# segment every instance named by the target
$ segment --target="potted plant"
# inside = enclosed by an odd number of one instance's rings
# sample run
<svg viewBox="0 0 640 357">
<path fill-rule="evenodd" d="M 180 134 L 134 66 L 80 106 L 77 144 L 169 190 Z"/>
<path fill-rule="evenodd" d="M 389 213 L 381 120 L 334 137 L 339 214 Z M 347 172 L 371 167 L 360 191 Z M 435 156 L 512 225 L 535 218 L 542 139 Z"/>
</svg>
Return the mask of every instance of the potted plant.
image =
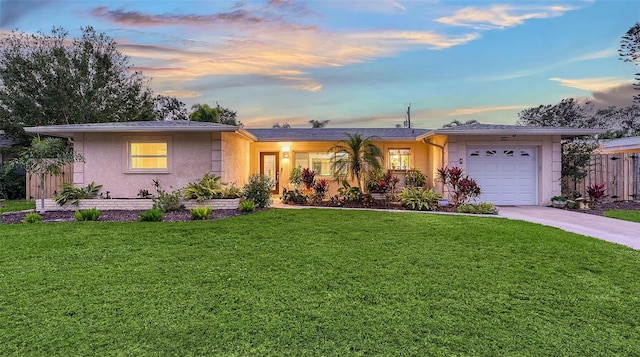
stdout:
<svg viewBox="0 0 640 357">
<path fill-rule="evenodd" d="M 567 197 L 561 196 L 553 196 L 551 199 L 551 200 L 553 207 L 558 208 L 564 208 L 567 204 Z"/>
</svg>

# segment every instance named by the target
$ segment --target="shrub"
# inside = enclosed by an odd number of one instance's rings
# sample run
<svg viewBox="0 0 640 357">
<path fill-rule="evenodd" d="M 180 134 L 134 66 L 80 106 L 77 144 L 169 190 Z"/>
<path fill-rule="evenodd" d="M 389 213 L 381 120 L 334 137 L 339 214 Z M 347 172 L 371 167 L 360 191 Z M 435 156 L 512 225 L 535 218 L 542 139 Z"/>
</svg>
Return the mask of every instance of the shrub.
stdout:
<svg viewBox="0 0 640 357">
<path fill-rule="evenodd" d="M 329 181 L 325 179 L 321 179 L 321 180 L 316 181 L 313 187 L 314 193 L 314 198 L 316 202 L 321 202 L 326 196 L 326 194 L 328 190 L 329 185 Z"/>
<path fill-rule="evenodd" d="M 252 200 L 242 200 L 244 201 L 240 202 L 239 207 L 238 209 L 242 212 L 252 212 L 256 209 L 255 204 Z"/>
<path fill-rule="evenodd" d="M 97 221 L 100 216 L 101 212 L 101 211 L 95 208 L 91 208 L 91 209 L 82 210 L 78 210 L 75 212 L 75 216 L 78 221 Z"/>
<path fill-rule="evenodd" d="M 153 208 L 158 209 L 164 212 L 180 211 L 185 209 L 184 205 L 180 202 L 181 195 L 179 190 L 175 190 L 168 194 L 165 190 L 158 189 L 158 198 L 154 199 Z"/>
<path fill-rule="evenodd" d="M 145 199 L 153 198 L 153 195 L 146 189 L 140 189 L 137 195 L 138 198 Z"/>
<path fill-rule="evenodd" d="M 53 198 L 61 207 L 70 200 L 72 204 L 77 205 L 80 199 L 91 199 L 97 197 L 102 185 L 96 185 L 95 182 L 91 182 L 90 184 L 85 187 L 76 187 L 71 183 L 66 183 L 64 181 L 61 185 L 61 193 Z"/>
<path fill-rule="evenodd" d="M 463 174 L 463 169 L 456 167 L 445 167 L 437 170 L 437 181 L 444 183 L 447 186 L 452 197 L 454 207 L 458 207 L 462 204 L 467 203 L 469 200 L 474 199 L 481 195 L 481 190 L 476 181 Z"/>
<path fill-rule="evenodd" d="M 207 220 L 210 216 L 214 208 L 210 207 L 195 207 L 190 210 L 190 212 L 192 220 Z"/>
<path fill-rule="evenodd" d="M 553 201 L 564 202 L 568 200 L 568 198 L 563 196 L 554 196 L 550 199 L 553 203 Z"/>
<path fill-rule="evenodd" d="M 283 193 L 280 199 L 283 203 L 290 204 L 302 204 L 307 202 L 307 196 L 301 192 L 297 189 L 291 190 L 287 190 L 288 189 L 283 189 Z"/>
<path fill-rule="evenodd" d="M 223 195 L 224 184 L 220 181 L 221 178 L 212 173 L 206 173 L 202 178 L 197 181 L 189 183 L 188 185 L 181 190 L 185 199 L 194 199 L 198 201 L 201 201 L 214 198 L 221 198 Z"/>
<path fill-rule="evenodd" d="M 299 166 L 292 168 L 289 175 L 289 180 L 290 184 L 294 186 L 294 189 L 299 189 L 299 187 L 302 182 L 302 166 L 299 165 Z"/>
<path fill-rule="evenodd" d="M 604 183 L 599 185 L 594 183 L 587 187 L 587 193 L 589 197 L 593 204 L 594 205 L 598 204 L 599 203 L 601 199 L 605 197 L 605 185 Z"/>
<path fill-rule="evenodd" d="M 302 169 L 301 179 L 302 183 L 304 183 L 307 190 L 311 190 L 313 187 L 315 180 L 315 178 L 316 172 L 308 168 L 303 168 L 305 169 Z"/>
<path fill-rule="evenodd" d="M 442 195 L 433 189 L 422 189 L 415 187 L 404 187 L 398 196 L 403 206 L 407 207 L 413 210 L 425 210 L 432 211 L 438 209 L 438 202 L 442 197 Z"/>
<path fill-rule="evenodd" d="M 163 219 L 163 212 L 159 209 L 157 209 L 153 208 L 155 209 L 150 209 L 142 213 L 139 217 L 139 221 L 144 222 L 161 222 Z"/>
<path fill-rule="evenodd" d="M 468 203 L 460 205 L 458 208 L 458 213 L 484 214 L 497 214 L 498 211 L 494 204 L 485 202 L 480 202 L 482 203 L 472 204 Z"/>
<path fill-rule="evenodd" d="M 366 182 L 366 186 L 368 191 L 374 193 L 385 193 L 389 192 L 394 193 L 396 189 L 396 186 L 400 181 L 398 177 L 394 176 L 391 170 L 384 171 L 382 170 L 373 170 L 368 173 L 368 177 Z"/>
<path fill-rule="evenodd" d="M 26 192 L 25 184 L 26 182 L 24 173 L 20 173 L 15 170 L 9 166 L 5 165 L 0 170 L 0 198 L 9 199 L 11 200 L 16 199 L 24 199 Z"/>
<path fill-rule="evenodd" d="M 24 223 L 38 223 L 42 222 L 43 218 L 40 214 L 33 212 L 26 214 L 22 221 Z"/>
<path fill-rule="evenodd" d="M 421 187 L 425 185 L 426 181 L 426 176 L 421 172 L 419 168 L 413 168 L 409 170 L 408 170 L 405 175 L 405 184 L 406 186 L 415 187 Z"/>
<path fill-rule="evenodd" d="M 269 176 L 256 174 L 250 176 L 249 180 L 243 189 L 243 197 L 247 200 L 252 200 L 257 208 L 265 208 L 270 206 L 272 202 L 271 197 L 271 191 L 275 185 L 274 181 Z"/>
<path fill-rule="evenodd" d="M 365 197 L 360 188 L 356 186 L 352 187 L 348 182 L 344 181 L 343 180 L 342 185 L 338 190 L 338 195 L 341 200 L 346 203 L 353 202 L 363 202 Z"/>
<path fill-rule="evenodd" d="M 221 198 L 228 199 L 242 198 L 242 190 L 233 184 L 232 184 L 229 188 L 223 189 Z"/>
</svg>

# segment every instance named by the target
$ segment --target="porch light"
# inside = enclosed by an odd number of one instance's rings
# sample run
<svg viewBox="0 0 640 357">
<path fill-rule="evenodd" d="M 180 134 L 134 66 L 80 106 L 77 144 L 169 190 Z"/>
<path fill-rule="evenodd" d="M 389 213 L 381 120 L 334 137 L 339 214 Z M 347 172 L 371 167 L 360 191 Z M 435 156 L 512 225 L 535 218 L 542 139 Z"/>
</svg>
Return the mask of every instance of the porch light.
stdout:
<svg viewBox="0 0 640 357">
<path fill-rule="evenodd" d="M 283 159 L 289 159 L 289 152 L 290 150 L 288 146 L 283 146 L 282 149 L 282 155 Z"/>
</svg>

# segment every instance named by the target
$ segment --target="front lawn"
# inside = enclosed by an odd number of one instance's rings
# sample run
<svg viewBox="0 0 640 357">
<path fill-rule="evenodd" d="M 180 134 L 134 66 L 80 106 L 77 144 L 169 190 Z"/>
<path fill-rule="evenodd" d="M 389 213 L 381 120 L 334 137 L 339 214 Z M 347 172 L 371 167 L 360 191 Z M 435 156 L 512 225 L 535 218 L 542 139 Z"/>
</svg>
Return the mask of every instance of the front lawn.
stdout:
<svg viewBox="0 0 640 357">
<path fill-rule="evenodd" d="M 605 211 L 605 213 L 606 218 L 607 217 L 636 222 L 640 223 L 640 210 L 609 210 Z"/>
<path fill-rule="evenodd" d="M 0 203 L 0 214 L 6 212 L 22 211 L 23 210 L 35 209 L 35 202 L 27 200 L 2 200 Z"/>
<path fill-rule="evenodd" d="M 383 212 L 306 209 L 302 210 L 273 210 L 216 221 L 169 223 L 76 223 L 0 225 L 0 355 L 288 355 L 293 356 L 372 355 L 440 356 L 459 355 L 607 355 L 640 355 L 640 251 L 538 225 L 497 218 Z"/>
</svg>

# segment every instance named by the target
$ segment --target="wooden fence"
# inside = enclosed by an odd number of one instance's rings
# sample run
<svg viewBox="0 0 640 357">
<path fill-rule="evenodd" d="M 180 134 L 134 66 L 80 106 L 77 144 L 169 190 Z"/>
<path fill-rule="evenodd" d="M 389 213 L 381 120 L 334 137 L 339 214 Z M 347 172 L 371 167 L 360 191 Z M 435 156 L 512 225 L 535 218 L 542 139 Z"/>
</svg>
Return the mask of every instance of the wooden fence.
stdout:
<svg viewBox="0 0 640 357">
<path fill-rule="evenodd" d="M 640 153 L 620 153 L 616 154 L 597 154 L 592 157 L 587 177 L 576 185 L 571 182 L 566 182 L 567 186 L 571 191 L 576 190 L 586 196 L 586 188 L 592 184 L 606 184 L 606 194 L 608 199 L 615 200 L 631 200 L 640 199 Z"/>
<path fill-rule="evenodd" d="M 51 198 L 59 193 L 60 187 L 62 182 L 73 182 L 73 164 L 69 164 L 63 167 L 63 174 L 59 176 L 46 177 L 44 186 L 45 188 L 45 198 Z M 40 199 L 40 178 L 36 175 L 26 174 L 26 199 Z"/>
</svg>

